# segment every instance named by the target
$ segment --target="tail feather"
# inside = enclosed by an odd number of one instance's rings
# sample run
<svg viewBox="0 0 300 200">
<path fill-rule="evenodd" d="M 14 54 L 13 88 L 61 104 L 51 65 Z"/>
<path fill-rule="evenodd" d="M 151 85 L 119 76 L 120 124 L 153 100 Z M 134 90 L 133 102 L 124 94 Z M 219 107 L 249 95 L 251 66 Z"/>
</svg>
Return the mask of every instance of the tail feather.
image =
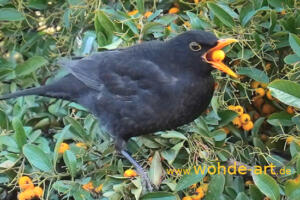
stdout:
<svg viewBox="0 0 300 200">
<path fill-rule="evenodd" d="M 84 91 L 88 91 L 85 85 L 74 77 L 73 75 L 68 75 L 51 84 L 39 87 L 27 89 L 13 93 L 0 96 L 0 100 L 2 100 L 19 97 L 24 96 L 32 95 L 36 95 L 50 97 L 57 98 L 74 101 L 76 102 L 77 97 Z"/>
<path fill-rule="evenodd" d="M 15 98 L 23 96 L 34 95 L 39 95 L 43 96 L 46 94 L 44 94 L 46 89 L 45 87 L 47 86 L 44 86 L 40 87 L 27 89 L 20 91 L 15 92 L 10 94 L 7 94 L 0 96 L 0 100 L 4 100 L 12 98 Z"/>
</svg>

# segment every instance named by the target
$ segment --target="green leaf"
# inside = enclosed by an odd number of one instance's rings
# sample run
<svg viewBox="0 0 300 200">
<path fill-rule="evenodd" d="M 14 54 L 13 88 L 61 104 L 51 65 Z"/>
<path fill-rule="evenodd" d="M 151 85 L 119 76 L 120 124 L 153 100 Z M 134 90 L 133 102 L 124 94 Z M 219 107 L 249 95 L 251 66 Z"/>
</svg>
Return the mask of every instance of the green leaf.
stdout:
<svg viewBox="0 0 300 200">
<path fill-rule="evenodd" d="M 251 19 L 256 13 L 256 11 L 255 11 L 253 6 L 252 3 L 248 3 L 250 4 L 245 4 L 242 8 L 240 12 L 240 20 L 242 25 L 245 26 L 249 23 Z"/>
<path fill-rule="evenodd" d="M 259 130 L 265 119 L 264 117 L 261 117 L 255 121 L 253 129 L 252 128 L 251 132 L 253 136 L 258 136 Z"/>
<path fill-rule="evenodd" d="M 49 159 L 48 155 L 42 151 L 39 147 L 31 144 L 25 144 L 23 148 L 23 152 L 28 161 L 35 167 L 45 172 L 51 172 L 53 171 L 53 167 L 51 162 Z"/>
<path fill-rule="evenodd" d="M 253 184 L 249 186 L 249 191 L 250 195 L 253 200 L 261 200 L 265 197 L 264 196 L 258 188 Z"/>
<path fill-rule="evenodd" d="M 273 96 L 282 102 L 288 105 L 298 108 L 300 108 L 300 84 L 297 83 L 292 81 L 286 80 L 275 80 L 268 85 L 268 87 L 271 91 L 272 96 Z"/>
<path fill-rule="evenodd" d="M 54 148 L 53 163 L 53 164 L 55 167 L 59 156 L 58 150 L 59 152 L 59 148 L 64 139 L 65 136 L 69 130 L 71 126 L 72 125 L 66 125 L 61 131 L 59 134 L 58 139 L 57 137 L 57 141 Z"/>
<path fill-rule="evenodd" d="M 183 146 L 184 142 L 181 142 L 177 144 L 170 149 L 162 151 L 162 153 L 161 153 L 163 157 L 167 160 L 170 165 L 172 165 L 177 156 L 179 152 Z"/>
<path fill-rule="evenodd" d="M 1 8 L 0 11 L 0 21 L 20 21 L 25 19 L 23 15 L 14 8 Z"/>
<path fill-rule="evenodd" d="M 300 146 L 293 141 L 290 145 L 290 153 L 292 157 L 293 157 L 297 156 L 300 152 Z"/>
<path fill-rule="evenodd" d="M 220 111 L 218 114 L 221 119 L 221 123 L 220 121 L 219 127 L 222 127 L 230 123 L 234 118 L 238 116 L 239 115 L 235 112 L 230 110 L 222 110 L 224 111 Z"/>
<path fill-rule="evenodd" d="M 25 76 L 30 74 L 34 72 L 41 67 L 47 65 L 48 63 L 48 61 L 44 58 L 40 56 L 35 56 L 30 58 L 24 62 L 18 65 L 17 66 L 15 70 L 16 75 L 19 76 Z"/>
<path fill-rule="evenodd" d="M 226 139 L 227 135 L 223 130 L 219 129 L 218 129 L 214 131 L 209 134 L 210 136 L 210 137 L 214 138 L 215 141 L 224 141 L 222 140 Z"/>
<path fill-rule="evenodd" d="M 156 32 L 163 32 L 164 30 L 164 28 L 162 24 L 155 22 L 150 22 L 148 23 L 143 27 L 142 34 L 146 35 L 149 34 Z"/>
<path fill-rule="evenodd" d="M 12 121 L 12 125 L 16 135 L 16 142 L 20 150 L 22 151 L 23 146 L 26 144 L 26 137 L 25 130 L 24 130 L 22 122 L 17 118 L 14 118 Z"/>
<path fill-rule="evenodd" d="M 274 126 L 289 126 L 294 125 L 294 124 L 291 119 L 292 119 L 292 115 L 284 111 L 280 112 L 274 113 L 271 115 L 270 115 L 267 121 L 270 124 Z"/>
<path fill-rule="evenodd" d="M 288 180 L 285 185 L 285 192 L 289 200 L 298 200 L 300 195 L 300 181 L 290 180 Z"/>
<path fill-rule="evenodd" d="M 39 9 L 41 10 L 47 8 L 47 0 L 29 0 L 28 5 L 28 7 L 35 9 Z"/>
<path fill-rule="evenodd" d="M 68 0 L 68 3 L 72 6 L 76 6 L 81 4 L 85 1 L 77 0 Z"/>
<path fill-rule="evenodd" d="M 68 150 L 64 152 L 63 157 L 65 163 L 70 173 L 73 178 L 76 176 L 77 168 L 76 170 L 77 162 L 76 157 L 74 153 L 72 151 Z"/>
<path fill-rule="evenodd" d="M 181 133 L 177 131 L 165 131 L 167 132 L 163 132 L 160 136 L 163 138 L 174 138 L 178 139 L 187 140 L 186 136 L 185 136 Z"/>
<path fill-rule="evenodd" d="M 289 55 L 284 58 L 284 62 L 287 64 L 293 64 L 299 62 L 300 62 L 300 57 L 299 56 L 295 54 L 290 54 L 292 55 Z"/>
<path fill-rule="evenodd" d="M 143 14 L 145 11 L 144 4 L 144 0 L 137 0 L 137 8 L 140 14 Z"/>
<path fill-rule="evenodd" d="M 232 17 L 222 8 L 216 4 L 211 2 L 208 2 L 207 5 L 208 7 L 221 22 L 227 26 L 231 28 L 234 27 L 234 22 Z"/>
<path fill-rule="evenodd" d="M 253 67 L 240 67 L 238 68 L 237 69 L 237 73 L 241 75 L 245 75 L 259 82 L 265 83 L 269 83 L 269 79 L 266 73 L 265 72 L 260 70 Z"/>
<path fill-rule="evenodd" d="M 72 125 L 71 129 L 76 133 L 77 133 L 77 135 L 83 139 L 87 139 L 87 135 L 84 129 L 81 124 L 74 119 L 68 116 L 66 116 L 65 119 Z"/>
<path fill-rule="evenodd" d="M 70 181 L 64 180 L 60 180 L 55 182 L 54 181 L 53 187 L 55 190 L 61 193 L 67 193 L 71 191 L 72 187 L 72 182 Z"/>
<path fill-rule="evenodd" d="M 202 24 L 201 26 L 201 21 L 197 15 L 191 12 L 187 11 L 187 13 L 186 13 L 190 19 L 192 29 L 198 29 L 202 30 L 203 28 Z"/>
<path fill-rule="evenodd" d="M 248 196 L 243 192 L 240 192 L 235 199 L 236 200 L 249 200 Z"/>
<path fill-rule="evenodd" d="M 101 11 L 97 11 L 97 13 L 95 17 L 94 23 L 97 36 L 97 38 L 99 46 L 104 46 L 112 43 L 113 37 L 113 32 L 115 29 L 113 22 L 110 19 L 106 14 L 105 12 Z"/>
<path fill-rule="evenodd" d="M 300 156 L 298 156 L 296 163 L 296 168 L 298 176 L 300 173 Z M 300 155 L 300 154 L 299 153 L 299 155 Z"/>
<path fill-rule="evenodd" d="M 155 186 L 159 186 L 161 183 L 163 175 L 163 170 L 164 170 L 161 163 L 161 158 L 158 151 L 156 151 L 151 162 L 150 168 L 149 177 L 151 181 Z"/>
<path fill-rule="evenodd" d="M 192 169 L 190 169 L 190 173 L 188 174 L 183 175 L 179 180 L 176 186 L 175 192 L 176 191 L 180 191 L 187 188 L 192 185 L 199 182 L 206 176 L 207 172 L 207 166 L 203 165 L 198 165 L 200 166 L 194 166 L 194 168 Z"/>
<path fill-rule="evenodd" d="M 272 200 L 279 200 L 280 196 L 280 191 L 279 186 L 275 180 L 270 176 L 267 174 L 258 174 L 252 173 L 253 180 L 255 184 L 262 193 L 263 193 Z"/>
<path fill-rule="evenodd" d="M 151 192 L 153 193 L 148 193 L 141 197 L 141 200 L 177 200 L 176 196 L 174 194 L 167 192 Z"/>
<path fill-rule="evenodd" d="M 211 181 L 210 181 L 207 194 L 206 199 L 209 200 L 223 199 L 222 196 L 223 196 L 222 194 L 224 189 L 225 183 L 225 178 L 223 174 L 215 174 L 217 175 L 213 175 Z"/>
<path fill-rule="evenodd" d="M 290 45 L 294 52 L 295 53 L 300 57 L 300 38 L 296 37 L 298 36 L 292 33 L 289 33 L 289 41 Z"/>
</svg>

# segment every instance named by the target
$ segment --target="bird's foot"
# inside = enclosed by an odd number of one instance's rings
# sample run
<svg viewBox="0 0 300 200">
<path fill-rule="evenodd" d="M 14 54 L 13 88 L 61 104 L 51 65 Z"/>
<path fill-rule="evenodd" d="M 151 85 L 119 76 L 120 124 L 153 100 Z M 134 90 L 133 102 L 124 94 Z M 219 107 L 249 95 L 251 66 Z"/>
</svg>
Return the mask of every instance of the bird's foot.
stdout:
<svg viewBox="0 0 300 200">
<path fill-rule="evenodd" d="M 145 191 L 145 189 L 149 191 L 150 192 L 154 191 L 153 190 L 153 186 L 152 188 L 151 182 L 147 174 L 141 166 L 126 152 L 127 151 L 121 150 L 121 154 L 136 168 L 138 174 L 140 175 L 142 182 L 143 191 Z"/>
<path fill-rule="evenodd" d="M 148 176 L 144 170 L 140 171 L 137 169 L 138 174 L 141 176 L 143 191 L 145 187 L 149 192 L 151 192 L 153 191 L 153 188 L 150 180 Z"/>
</svg>

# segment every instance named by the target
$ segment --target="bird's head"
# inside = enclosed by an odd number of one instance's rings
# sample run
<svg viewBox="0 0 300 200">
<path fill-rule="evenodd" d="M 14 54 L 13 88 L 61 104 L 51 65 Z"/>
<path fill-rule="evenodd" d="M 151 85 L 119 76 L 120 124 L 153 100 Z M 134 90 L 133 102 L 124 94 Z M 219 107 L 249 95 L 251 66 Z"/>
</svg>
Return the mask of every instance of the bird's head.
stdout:
<svg viewBox="0 0 300 200">
<path fill-rule="evenodd" d="M 209 64 L 202 67 L 208 66 L 209 67 L 215 68 L 237 79 L 238 75 L 231 70 L 228 66 L 223 63 L 225 57 L 225 53 L 221 49 L 230 44 L 238 40 L 229 38 L 227 39 L 218 39 L 213 33 L 197 30 L 191 30 L 193 31 L 188 31 L 172 39 L 174 43 L 180 45 L 183 51 L 188 51 L 188 53 L 184 55 L 192 55 L 192 57 L 198 59 L 202 62 L 208 63 Z"/>
</svg>

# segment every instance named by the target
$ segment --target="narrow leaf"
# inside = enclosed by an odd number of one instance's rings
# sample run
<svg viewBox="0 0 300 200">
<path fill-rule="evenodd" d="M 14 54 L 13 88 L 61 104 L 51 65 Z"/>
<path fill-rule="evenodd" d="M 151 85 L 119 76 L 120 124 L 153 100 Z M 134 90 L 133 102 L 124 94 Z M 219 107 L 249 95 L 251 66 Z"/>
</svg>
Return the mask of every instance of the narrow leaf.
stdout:
<svg viewBox="0 0 300 200">
<path fill-rule="evenodd" d="M 258 174 L 252 173 L 253 180 L 255 184 L 262 193 L 263 193 L 272 200 L 279 200 L 280 196 L 280 194 L 279 187 L 277 183 L 272 177 L 267 174 Z"/>
<path fill-rule="evenodd" d="M 216 4 L 211 2 L 207 3 L 207 5 L 208 7 L 220 21 L 227 26 L 231 28 L 234 26 L 234 22 L 232 17 L 222 8 Z"/>
<path fill-rule="evenodd" d="M 38 146 L 30 144 L 26 144 L 23 148 L 23 152 L 28 161 L 35 167 L 45 172 L 50 172 L 54 169 L 53 168 L 51 161 L 49 159 L 48 155 L 41 150 Z"/>
<path fill-rule="evenodd" d="M 66 165 L 72 177 L 74 178 L 76 174 L 76 168 L 77 164 L 76 157 L 72 151 L 68 150 L 64 152 L 63 158 Z"/>
<path fill-rule="evenodd" d="M 41 67 L 47 65 L 48 63 L 48 61 L 44 58 L 40 56 L 34 56 L 25 61 L 25 62 L 18 65 L 17 66 L 15 71 L 17 76 L 24 76 L 34 72 Z"/>
<path fill-rule="evenodd" d="M 20 21 L 25 19 L 23 15 L 14 8 L 3 8 L 1 9 L 0 10 L 0 21 Z"/>
<path fill-rule="evenodd" d="M 16 138 L 16 142 L 20 150 L 22 151 L 23 146 L 26 144 L 26 137 L 25 130 L 24 130 L 22 122 L 17 118 L 15 118 L 12 120 L 12 124 L 14 131 L 15 129 Z"/>
</svg>

